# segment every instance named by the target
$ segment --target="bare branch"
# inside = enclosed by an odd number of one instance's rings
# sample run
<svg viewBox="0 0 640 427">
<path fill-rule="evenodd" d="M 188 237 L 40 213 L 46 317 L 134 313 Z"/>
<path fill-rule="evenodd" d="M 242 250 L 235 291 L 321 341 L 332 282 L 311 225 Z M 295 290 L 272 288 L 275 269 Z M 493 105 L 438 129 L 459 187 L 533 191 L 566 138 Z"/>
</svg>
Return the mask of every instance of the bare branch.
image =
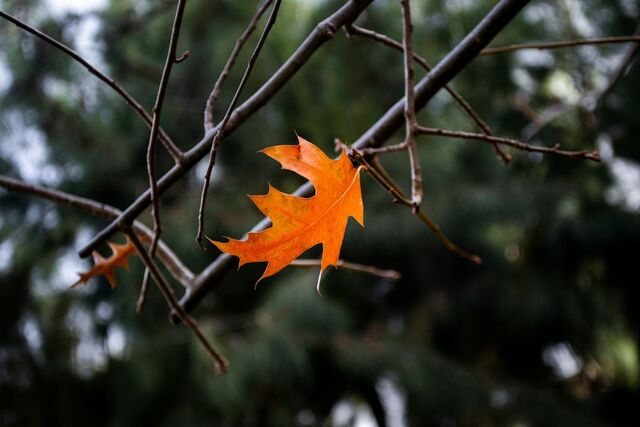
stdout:
<svg viewBox="0 0 640 427">
<path fill-rule="evenodd" d="M 404 52 L 402 44 L 386 35 L 355 25 L 345 26 L 346 33 L 350 36 L 358 36 L 370 39 L 397 50 L 400 52 Z M 456 91 L 449 85 L 444 85 L 444 89 L 472 120 L 481 131 L 487 135 L 493 135 L 490 126 L 484 122 L 467 101 Z M 431 71 L 432 67 L 424 58 L 415 53 L 413 55 L 414 60 L 427 71 Z M 510 156 L 502 151 L 498 145 L 494 144 L 494 151 L 506 165 L 511 160 Z"/>
<path fill-rule="evenodd" d="M 575 151 L 561 150 L 558 144 L 551 147 L 537 146 L 513 139 L 460 131 L 453 131 L 441 129 L 418 126 L 416 129 L 416 134 L 441 136 L 481 141 L 489 143 L 496 143 L 506 145 L 524 151 L 558 155 L 570 158 L 579 158 L 591 160 L 597 162 L 601 160 L 597 151 L 586 151 L 588 150 Z"/>
<path fill-rule="evenodd" d="M 387 279 L 392 280 L 398 280 L 401 278 L 401 274 L 394 270 L 387 270 L 381 269 L 371 266 L 339 260 L 338 261 L 337 268 L 358 272 L 360 272 Z M 291 266 L 302 267 L 317 267 L 321 266 L 321 259 L 297 259 L 290 263 Z"/>
<path fill-rule="evenodd" d="M 632 36 L 623 36 L 572 40 L 556 42 L 530 43 L 526 44 L 518 44 L 492 48 L 488 48 L 481 51 L 478 56 L 486 56 L 523 50 L 530 49 L 536 49 L 541 50 L 554 49 L 587 45 L 615 44 L 618 43 L 640 43 L 640 35 L 636 35 Z"/>
<path fill-rule="evenodd" d="M 589 94 L 582 99 L 580 103 L 591 110 L 597 108 L 613 89 L 626 73 L 631 65 L 635 57 L 640 50 L 640 42 L 632 46 L 628 46 L 624 55 L 611 75 L 606 83 L 600 88 Z M 640 25 L 637 31 L 640 32 Z"/>
<path fill-rule="evenodd" d="M 150 247 L 150 253 L 152 258 L 154 257 L 159 237 L 162 231 L 159 203 L 157 191 L 157 185 L 155 168 L 156 154 L 156 146 L 163 103 L 173 65 L 178 62 L 176 55 L 178 41 L 186 0 L 179 0 L 178 2 L 172 29 L 165 63 L 159 85 L 156 100 L 153 109 L 153 116 L 146 159 L 152 208 L 153 226 L 154 233 Z M 137 312 L 141 313 L 143 309 L 148 287 L 149 273 L 148 268 L 144 275 L 139 298 L 137 304 Z"/>
<path fill-rule="evenodd" d="M 175 63 L 180 63 L 186 60 L 190 55 L 190 51 L 186 50 L 188 51 L 183 52 L 183 54 L 178 57 L 177 56 L 174 60 Z"/>
<path fill-rule="evenodd" d="M 48 35 L 32 27 L 9 14 L 0 10 L 0 17 L 6 19 L 25 31 L 29 32 L 65 53 L 80 64 L 92 74 L 112 88 L 117 94 L 121 96 L 129 107 L 134 110 L 141 119 L 150 127 L 152 126 L 152 118 L 138 102 L 123 88 L 113 79 L 101 72 L 74 50 Z M 164 130 L 160 129 L 160 140 L 173 158 L 177 163 L 181 162 L 184 154 L 173 142 Z"/>
<path fill-rule="evenodd" d="M 405 142 L 409 155 L 411 169 L 412 191 L 412 201 L 415 213 L 417 213 L 423 197 L 423 185 L 421 173 L 421 167 L 414 134 L 414 130 L 417 125 L 415 106 L 414 69 L 412 38 L 413 27 L 409 0 L 400 0 L 402 9 L 403 23 L 404 80 L 405 92 L 405 106 L 404 110 L 405 120 Z"/>
<path fill-rule="evenodd" d="M 464 250 L 459 247 L 448 238 L 442 231 L 438 224 L 437 224 L 423 211 L 419 211 L 418 214 L 419 217 L 428 227 L 445 246 L 448 250 L 453 252 L 475 264 L 479 265 L 482 263 L 482 259 L 477 255 L 471 254 Z"/>
<path fill-rule="evenodd" d="M 579 104 L 572 104 L 558 103 L 550 106 L 540 113 L 535 115 L 532 121 L 522 129 L 520 137 L 526 141 L 529 141 L 545 127 L 550 123 L 559 117 L 572 111 L 577 108 L 578 108 Z M 517 109 L 523 110 L 521 104 Z"/>
<path fill-rule="evenodd" d="M 13 191 L 31 194 L 58 204 L 65 205 L 113 220 L 119 216 L 122 212 L 116 208 L 106 204 L 60 191 L 36 185 L 28 184 L 12 178 L 0 175 L 0 187 Z M 172 250 L 161 240 L 159 240 L 157 254 L 159 259 L 175 279 L 187 289 L 191 289 L 194 278 L 194 274 L 186 267 Z M 153 232 L 140 221 L 136 221 L 132 224 L 137 234 L 143 235 L 150 239 L 152 238 Z"/>
<path fill-rule="evenodd" d="M 144 274 L 137 301 L 136 302 L 136 313 L 141 314 L 144 310 L 145 305 L 148 292 L 148 285 L 150 278 L 150 273 L 148 268 L 145 268 Z M 154 232 L 153 237 L 157 237 L 158 234 Z M 152 244 L 158 240 L 157 238 L 154 241 L 152 237 Z M 155 246 L 152 248 L 155 249 Z"/>
<path fill-rule="evenodd" d="M 382 187 L 394 198 L 394 202 L 402 204 L 411 208 L 417 216 L 421 219 L 440 241 L 444 244 L 447 249 L 476 264 L 482 263 L 480 256 L 473 255 L 462 249 L 450 240 L 436 223 L 424 212 L 420 210 L 416 210 L 413 200 L 406 196 L 397 183 L 390 179 L 388 174 L 380 170 L 380 165 L 373 165 L 365 160 L 364 156 L 357 150 L 351 148 L 349 156 L 354 162 L 363 166 L 365 171 Z"/>
<path fill-rule="evenodd" d="M 364 155 L 369 156 L 373 156 L 379 154 L 384 154 L 396 152 L 403 151 L 407 149 L 407 144 L 404 142 L 401 143 L 378 147 L 371 147 L 363 148 L 360 152 Z"/>
<path fill-rule="evenodd" d="M 228 122 L 237 103 L 242 90 L 248 79 L 259 54 L 277 17 L 281 0 L 276 0 L 268 20 L 257 44 L 248 62 L 247 66 L 230 104 L 221 123 L 218 127 L 212 142 L 206 171 L 202 188 L 199 208 L 198 213 L 198 231 L 195 239 L 200 248 L 204 251 L 206 250 L 202 243 L 202 239 L 204 232 L 204 218 L 206 206 L 206 199 L 210 183 L 210 177 L 215 162 L 217 151 L 217 147 L 224 137 L 224 129 Z"/>
<path fill-rule="evenodd" d="M 625 74 L 628 70 L 636 55 L 640 49 L 640 43 L 626 46 L 623 55 L 604 85 L 585 94 L 576 102 L 571 104 L 563 103 L 556 104 L 547 108 L 540 114 L 534 114 L 532 121 L 521 132 L 523 139 L 529 140 L 550 123 L 563 115 L 578 109 L 582 109 L 592 112 L 599 107 L 599 106 Z M 525 104 L 517 106 L 527 115 L 529 116 L 531 112 Z M 640 25 L 636 31 L 636 33 L 640 32 Z"/>
<path fill-rule="evenodd" d="M 185 311 L 179 303 L 173 291 L 160 271 L 152 258 L 134 232 L 127 230 L 128 235 L 136 249 L 138 254 L 149 271 L 159 289 L 166 300 L 169 306 L 178 316 L 183 323 L 187 325 L 212 358 L 214 362 L 215 373 L 226 373 L 229 365 L 225 357 L 217 350 L 212 345 L 200 329 L 194 319 L 188 314 Z"/>
<path fill-rule="evenodd" d="M 212 91 L 207 100 L 204 112 L 204 126 L 205 132 L 210 131 L 214 126 L 214 120 L 213 116 L 215 104 L 220 95 L 224 83 L 236 61 L 242 48 L 256 27 L 258 22 L 273 0 L 265 0 L 261 6 L 260 6 L 244 31 L 237 40 L 231 53 L 223 69 L 215 83 Z"/>
</svg>

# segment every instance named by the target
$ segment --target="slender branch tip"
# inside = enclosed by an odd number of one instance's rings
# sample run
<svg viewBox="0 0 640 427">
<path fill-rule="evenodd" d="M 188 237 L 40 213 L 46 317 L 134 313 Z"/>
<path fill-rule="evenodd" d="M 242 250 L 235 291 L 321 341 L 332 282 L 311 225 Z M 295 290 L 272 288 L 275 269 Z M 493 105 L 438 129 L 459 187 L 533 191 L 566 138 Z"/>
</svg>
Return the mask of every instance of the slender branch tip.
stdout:
<svg viewBox="0 0 640 427">
<path fill-rule="evenodd" d="M 190 52 L 191 51 L 187 50 L 180 56 L 174 59 L 175 64 L 176 63 L 180 63 L 184 61 L 189 58 L 190 54 Z"/>
</svg>

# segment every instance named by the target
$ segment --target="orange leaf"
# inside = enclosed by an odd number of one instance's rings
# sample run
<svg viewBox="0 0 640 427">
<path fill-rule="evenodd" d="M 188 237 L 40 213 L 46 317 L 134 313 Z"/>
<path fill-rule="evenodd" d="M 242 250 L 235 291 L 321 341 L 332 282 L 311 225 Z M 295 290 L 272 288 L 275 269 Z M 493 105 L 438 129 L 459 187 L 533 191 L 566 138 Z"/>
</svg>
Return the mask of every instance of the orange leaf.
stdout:
<svg viewBox="0 0 640 427">
<path fill-rule="evenodd" d="M 337 266 L 340 251 L 348 219 L 352 217 L 363 226 L 363 205 L 360 186 L 359 169 L 355 169 L 344 151 L 337 160 L 331 160 L 315 145 L 298 136 L 299 145 L 282 145 L 265 148 L 262 152 L 280 163 L 283 169 L 291 170 L 308 179 L 315 186 L 316 194 L 309 198 L 303 198 L 281 192 L 270 185 L 268 194 L 249 196 L 260 211 L 270 218 L 273 226 L 261 232 L 249 233 L 244 240 L 230 239 L 226 242 L 210 241 L 222 251 L 239 257 L 239 266 L 253 262 L 268 262 L 267 266 L 259 281 L 276 273 L 285 267 L 306 250 L 320 243 L 323 247 L 321 266 L 321 274 L 330 265 Z"/>
<path fill-rule="evenodd" d="M 116 287 L 115 267 L 121 267 L 128 268 L 128 256 L 136 254 L 136 250 L 128 236 L 125 244 L 116 244 L 108 241 L 108 244 L 112 251 L 112 255 L 107 258 L 102 257 L 96 250 L 92 254 L 94 265 L 88 272 L 77 274 L 81 277 L 69 287 L 73 288 L 82 284 L 86 284 L 92 278 L 103 274 L 109 282 L 112 288 Z"/>
</svg>

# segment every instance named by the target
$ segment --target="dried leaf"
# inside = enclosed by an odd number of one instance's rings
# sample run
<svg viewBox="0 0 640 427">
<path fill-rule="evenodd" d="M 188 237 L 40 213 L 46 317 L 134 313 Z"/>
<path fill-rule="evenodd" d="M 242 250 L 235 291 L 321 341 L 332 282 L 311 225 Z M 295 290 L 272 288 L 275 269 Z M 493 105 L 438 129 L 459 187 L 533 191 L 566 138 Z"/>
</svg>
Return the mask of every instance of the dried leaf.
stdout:
<svg viewBox="0 0 640 427">
<path fill-rule="evenodd" d="M 127 236 L 127 240 L 125 244 L 119 244 L 107 242 L 112 251 L 112 255 L 107 258 L 103 258 L 96 250 L 92 254 L 94 265 L 88 272 L 82 273 L 77 273 L 80 277 L 77 282 L 71 285 L 70 288 L 76 287 L 82 284 L 87 284 L 90 279 L 103 274 L 109 282 L 112 288 L 116 288 L 116 282 L 115 271 L 116 267 L 128 268 L 128 255 L 136 255 L 136 249 Z"/>
<path fill-rule="evenodd" d="M 270 185 L 268 194 L 249 196 L 260 211 L 270 218 L 273 226 L 259 233 L 249 233 L 244 240 L 230 239 L 226 242 L 210 241 L 222 251 L 239 257 L 239 266 L 253 262 L 268 262 L 267 266 L 260 280 L 276 273 L 285 267 L 301 254 L 319 243 L 323 244 L 323 251 L 321 263 L 321 274 L 330 264 L 336 267 L 348 219 L 352 217 L 363 226 L 363 206 L 359 176 L 360 168 L 355 169 L 344 151 L 337 160 L 330 160 L 317 146 L 298 136 L 299 145 L 282 145 L 265 148 L 262 152 L 280 163 L 283 168 L 297 173 L 311 181 L 317 193 L 309 198 L 303 198 L 281 192 Z"/>
</svg>

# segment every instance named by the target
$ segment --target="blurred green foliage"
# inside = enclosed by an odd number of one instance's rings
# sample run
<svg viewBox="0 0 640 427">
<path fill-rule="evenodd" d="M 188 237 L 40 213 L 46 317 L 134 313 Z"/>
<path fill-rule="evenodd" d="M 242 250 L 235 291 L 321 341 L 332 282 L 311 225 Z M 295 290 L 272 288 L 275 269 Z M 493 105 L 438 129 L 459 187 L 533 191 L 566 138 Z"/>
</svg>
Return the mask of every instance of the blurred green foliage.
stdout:
<svg viewBox="0 0 640 427">
<path fill-rule="evenodd" d="M 136 317 L 134 308 L 142 273 L 139 261 L 118 274 L 119 287 L 113 292 L 103 278 L 78 291 L 65 289 L 88 264 L 76 258 L 75 251 L 106 223 L 87 214 L 26 195 L 0 191 L 0 425 L 41 426 L 129 425 L 326 426 L 368 420 L 381 426 L 573 426 L 638 425 L 640 319 L 637 256 L 640 251 L 639 151 L 640 65 L 637 60 L 595 111 L 574 107 L 542 129 L 532 142 L 577 150 L 600 148 L 605 156 L 602 164 L 513 152 L 514 161 L 505 168 L 485 143 L 421 137 L 420 149 L 426 185 L 425 208 L 454 241 L 484 258 L 480 267 L 450 254 L 407 209 L 396 205 L 369 178 L 363 177 L 366 229 L 350 224 L 342 252 L 343 259 L 401 271 L 402 280 L 395 282 L 344 271 L 331 271 L 323 280 L 323 298 L 314 289 L 316 272 L 291 268 L 253 289 L 262 267 L 249 265 L 229 274 L 195 312 L 201 325 L 229 356 L 232 370 L 224 377 L 213 376 L 210 360 L 186 329 L 166 323 L 166 305 L 153 288 L 144 314 Z M 125 208 L 148 185 L 144 163 L 148 130 L 115 94 L 63 54 L 4 21 L 0 23 L 0 172 Z M 335 136 L 352 143 L 402 94 L 402 56 L 386 47 L 339 33 L 264 107 L 221 145 L 207 210 L 208 235 L 242 236 L 261 216 L 244 195 L 265 193 L 268 181 L 288 192 L 303 182 L 255 152 L 268 145 L 295 143 L 293 129 L 331 153 Z M 538 113 L 553 105 L 568 105 L 606 82 L 626 47 L 615 45 L 524 52 L 477 59 L 452 82 L 499 135 L 518 137 L 530 122 L 522 105 Z M 79 50 L 112 76 L 149 109 L 153 103 L 169 36 L 175 1 L 114 0 L 89 13 L 66 12 L 54 1 L 2 0 L 0 7 Z M 184 150 L 200 139 L 205 100 L 234 43 L 255 10 L 256 2 L 189 0 L 178 51 L 191 50 L 190 59 L 174 67 L 162 118 L 162 126 Z M 640 7 L 634 0 L 540 1 L 533 2 L 498 37 L 494 45 L 634 33 Z M 494 1 L 414 1 L 415 50 L 435 64 L 483 17 Z M 335 1 L 286 1 L 245 91 L 245 98 L 267 80 L 318 22 L 342 4 Z M 193 241 L 203 167 L 198 167 L 162 197 L 163 237 L 195 273 L 215 258 L 215 249 L 202 254 Z M 473 131 L 468 119 L 443 92 L 418 116 L 422 125 Z M 398 38 L 402 32 L 398 2 L 376 0 L 357 23 Z M 224 114 L 251 50 L 245 48 L 216 108 L 217 120 Z M 391 154 L 382 162 L 407 188 L 409 163 L 404 154 Z M 158 168 L 170 168 L 170 158 L 162 152 Z"/>
</svg>

